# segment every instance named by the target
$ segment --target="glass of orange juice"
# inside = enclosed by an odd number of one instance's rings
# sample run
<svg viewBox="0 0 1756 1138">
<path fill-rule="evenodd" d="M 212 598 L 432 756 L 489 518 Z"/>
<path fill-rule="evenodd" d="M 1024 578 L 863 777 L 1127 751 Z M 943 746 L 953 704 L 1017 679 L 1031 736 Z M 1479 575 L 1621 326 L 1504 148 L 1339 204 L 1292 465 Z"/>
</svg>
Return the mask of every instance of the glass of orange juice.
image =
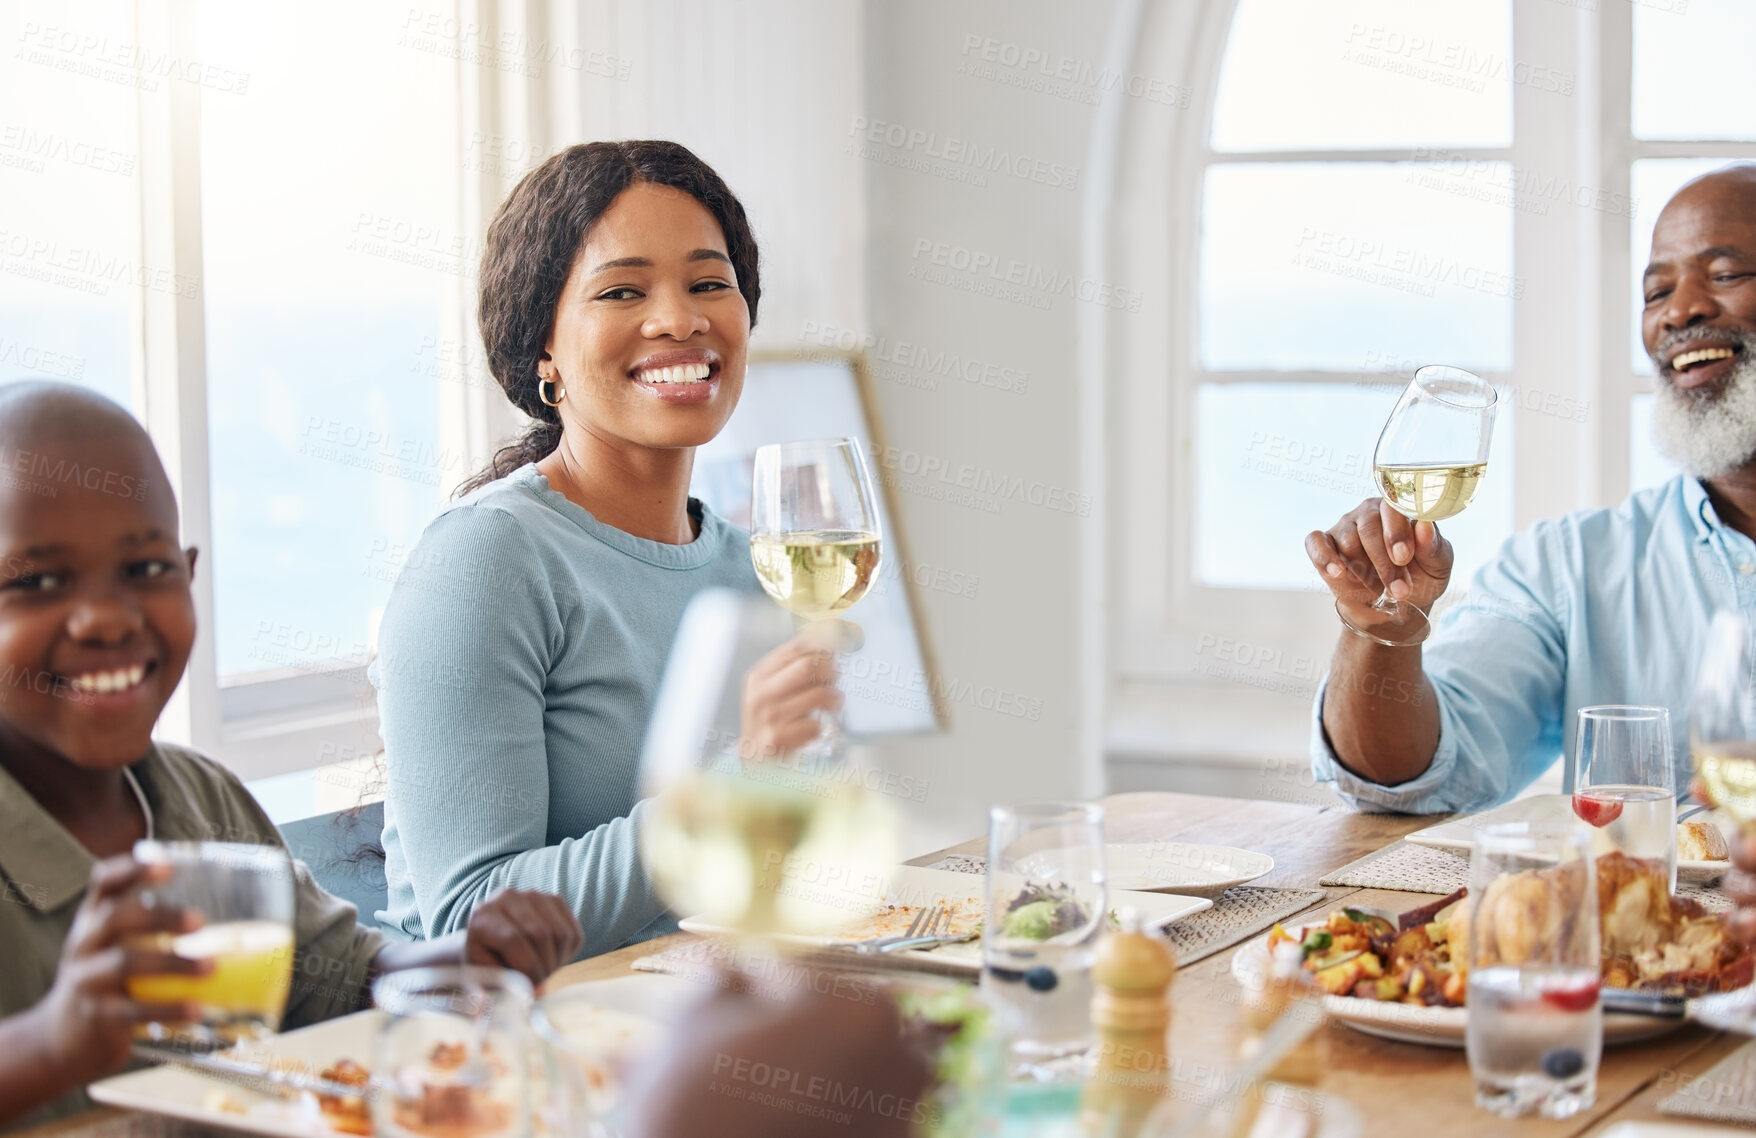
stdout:
<svg viewBox="0 0 1756 1138">
<path fill-rule="evenodd" d="M 213 959 L 213 970 L 202 976 L 163 974 L 135 976 L 128 983 L 130 997 L 139 1001 L 159 1003 L 193 1002 L 201 1008 L 201 1020 L 188 1024 L 147 1023 L 139 1029 L 148 1040 L 202 1049 L 220 1047 L 276 1032 L 288 998 L 294 966 L 294 880 L 289 854 L 277 847 L 234 843 L 145 841 L 136 844 L 133 857 L 143 864 L 169 864 L 173 870 L 168 880 L 146 892 L 147 903 L 188 908 L 199 914 L 202 926 L 184 934 L 157 934 L 147 943 L 189 959 Z"/>
</svg>

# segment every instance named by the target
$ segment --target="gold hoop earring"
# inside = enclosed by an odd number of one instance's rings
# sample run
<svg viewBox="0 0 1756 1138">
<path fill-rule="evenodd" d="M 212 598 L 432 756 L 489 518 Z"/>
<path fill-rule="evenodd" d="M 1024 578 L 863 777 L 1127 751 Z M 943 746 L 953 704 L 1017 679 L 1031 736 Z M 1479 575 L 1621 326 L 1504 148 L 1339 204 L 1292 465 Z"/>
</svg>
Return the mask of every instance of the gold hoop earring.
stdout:
<svg viewBox="0 0 1756 1138">
<path fill-rule="evenodd" d="M 553 407 L 558 407 L 565 397 L 565 389 L 559 386 L 558 382 L 550 378 L 539 378 L 539 399 L 546 405 Z M 550 384 L 554 384 L 556 389 L 556 396 L 553 400 L 548 397 L 547 388 Z"/>
</svg>

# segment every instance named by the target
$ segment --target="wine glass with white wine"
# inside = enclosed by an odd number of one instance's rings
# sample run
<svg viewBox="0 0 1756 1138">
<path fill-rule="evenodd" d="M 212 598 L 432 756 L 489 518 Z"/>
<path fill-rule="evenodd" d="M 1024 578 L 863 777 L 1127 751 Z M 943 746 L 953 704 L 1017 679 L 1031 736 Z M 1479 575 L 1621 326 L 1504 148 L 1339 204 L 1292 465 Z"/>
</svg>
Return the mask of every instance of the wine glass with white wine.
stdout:
<svg viewBox="0 0 1756 1138">
<path fill-rule="evenodd" d="M 1428 365 L 1417 370 L 1386 422 L 1373 453 L 1374 477 L 1382 497 L 1391 507 L 1413 521 L 1437 522 L 1457 515 L 1471 503 L 1485 474 L 1499 394 L 1492 385 L 1470 372 L 1446 365 Z M 1364 628 L 1350 620 L 1338 601 L 1337 613 L 1352 631 L 1390 647 L 1424 642 L 1431 629 L 1427 614 L 1412 602 L 1397 601 L 1386 588 L 1372 607 L 1384 618 Z"/>
<path fill-rule="evenodd" d="M 876 579 L 882 556 L 882 537 L 872 479 L 857 439 L 836 438 L 765 445 L 755 455 L 750 537 L 753 566 L 764 590 L 782 607 L 808 623 L 837 617 L 860 600 Z M 835 715 L 823 714 L 823 735 L 801 753 L 804 758 L 832 759 L 841 755 L 843 738 Z"/>
<path fill-rule="evenodd" d="M 1696 772 L 1716 805 L 1737 821 L 1745 838 L 1756 832 L 1756 674 L 1752 667 L 1752 631 L 1746 620 L 1737 612 L 1722 610 L 1713 616 L 1697 677 L 1690 717 L 1690 748 Z M 1756 1036 L 1756 987 L 1696 1000 L 1695 1019 L 1717 1028 Z"/>
<path fill-rule="evenodd" d="M 827 931 L 850 921 L 868 899 L 862 892 L 889 868 L 895 857 L 895 819 L 886 802 L 856 778 L 815 774 L 790 762 L 747 759 L 739 753 L 741 694 L 746 673 L 792 634 L 788 617 L 752 593 L 713 588 L 696 596 L 687 608 L 673 642 L 641 756 L 642 795 L 650 800 L 642 836 L 644 863 L 658 891 L 680 917 L 695 917 L 705 929 L 733 929 L 760 938 Z"/>
</svg>

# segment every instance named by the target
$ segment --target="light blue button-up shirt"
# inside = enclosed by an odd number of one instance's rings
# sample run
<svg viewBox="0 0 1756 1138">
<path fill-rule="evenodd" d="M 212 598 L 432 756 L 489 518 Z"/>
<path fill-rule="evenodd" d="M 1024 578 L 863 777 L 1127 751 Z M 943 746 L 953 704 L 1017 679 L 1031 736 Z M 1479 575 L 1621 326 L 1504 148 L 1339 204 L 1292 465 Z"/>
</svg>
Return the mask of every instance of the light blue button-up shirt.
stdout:
<svg viewBox="0 0 1756 1138">
<path fill-rule="evenodd" d="M 1578 708 L 1604 704 L 1656 705 L 1670 709 L 1678 792 L 1686 788 L 1690 774 L 1687 716 L 1711 615 L 1730 607 L 1756 622 L 1756 542 L 1721 523 L 1700 482 L 1683 475 L 1633 495 L 1618 508 L 1578 511 L 1518 533 L 1475 576 L 1467 594 L 1440 617 L 1422 658 L 1440 708 L 1440 737 L 1432 762 L 1421 776 L 1390 788 L 1358 776 L 1340 765 L 1320 722 L 1328 679 L 1315 697 L 1312 742 L 1314 772 L 1358 808 L 1420 813 L 1484 810 L 1509 800 L 1572 749 Z"/>
</svg>

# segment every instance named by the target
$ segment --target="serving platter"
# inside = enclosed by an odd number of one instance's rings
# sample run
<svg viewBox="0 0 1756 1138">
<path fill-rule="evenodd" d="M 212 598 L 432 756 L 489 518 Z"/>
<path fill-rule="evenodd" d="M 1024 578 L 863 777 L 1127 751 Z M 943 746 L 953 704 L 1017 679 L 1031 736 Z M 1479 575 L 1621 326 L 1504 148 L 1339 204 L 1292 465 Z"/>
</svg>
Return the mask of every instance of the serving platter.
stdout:
<svg viewBox="0 0 1756 1138">
<path fill-rule="evenodd" d="M 1466 1046 L 1467 1008 L 1429 1007 L 1343 996 L 1323 995 L 1322 1005 L 1327 1015 L 1367 1035 L 1422 1045 L 1458 1049 Z M 1652 1038 L 1678 1030 L 1687 1020 L 1609 1012 L 1603 1014 L 1605 1044 L 1618 1044 Z M 1267 933 L 1241 946 L 1231 960 L 1231 974 L 1240 986 L 1255 993 L 1262 990 L 1271 965 Z"/>
<path fill-rule="evenodd" d="M 780 934 L 775 940 L 815 948 L 849 948 L 872 936 L 901 935 L 918 909 L 940 903 L 951 909 L 950 933 L 959 934 L 976 930 L 983 920 L 985 878 L 977 875 L 912 866 L 896 866 L 865 888 L 842 888 L 839 899 L 826 892 L 815 899 L 822 903 L 834 903 L 848 914 L 846 924 L 824 935 Z M 1161 928 L 1190 915 L 1212 907 L 1212 899 L 1168 893 L 1110 889 L 1107 902 L 1113 911 L 1128 906 L 1138 911 L 1146 928 Z M 980 939 L 927 950 L 913 950 L 892 954 L 898 963 L 930 956 L 938 966 L 976 975 L 981 969 Z M 694 916 L 679 921 L 683 931 L 705 935 L 732 935 L 738 931 Z"/>
<path fill-rule="evenodd" d="M 1403 839 L 1413 844 L 1468 853 L 1473 847 L 1475 829 L 1483 826 L 1519 822 L 1542 824 L 1564 821 L 1574 817 L 1570 797 L 1563 794 L 1540 794 L 1517 799 L 1482 813 L 1462 816 L 1411 833 Z M 1678 860 L 1678 884 L 1709 885 L 1720 879 L 1731 866 L 1729 860 Z M 1711 821 L 1710 814 L 1696 815 L 1699 820 Z"/>
</svg>

